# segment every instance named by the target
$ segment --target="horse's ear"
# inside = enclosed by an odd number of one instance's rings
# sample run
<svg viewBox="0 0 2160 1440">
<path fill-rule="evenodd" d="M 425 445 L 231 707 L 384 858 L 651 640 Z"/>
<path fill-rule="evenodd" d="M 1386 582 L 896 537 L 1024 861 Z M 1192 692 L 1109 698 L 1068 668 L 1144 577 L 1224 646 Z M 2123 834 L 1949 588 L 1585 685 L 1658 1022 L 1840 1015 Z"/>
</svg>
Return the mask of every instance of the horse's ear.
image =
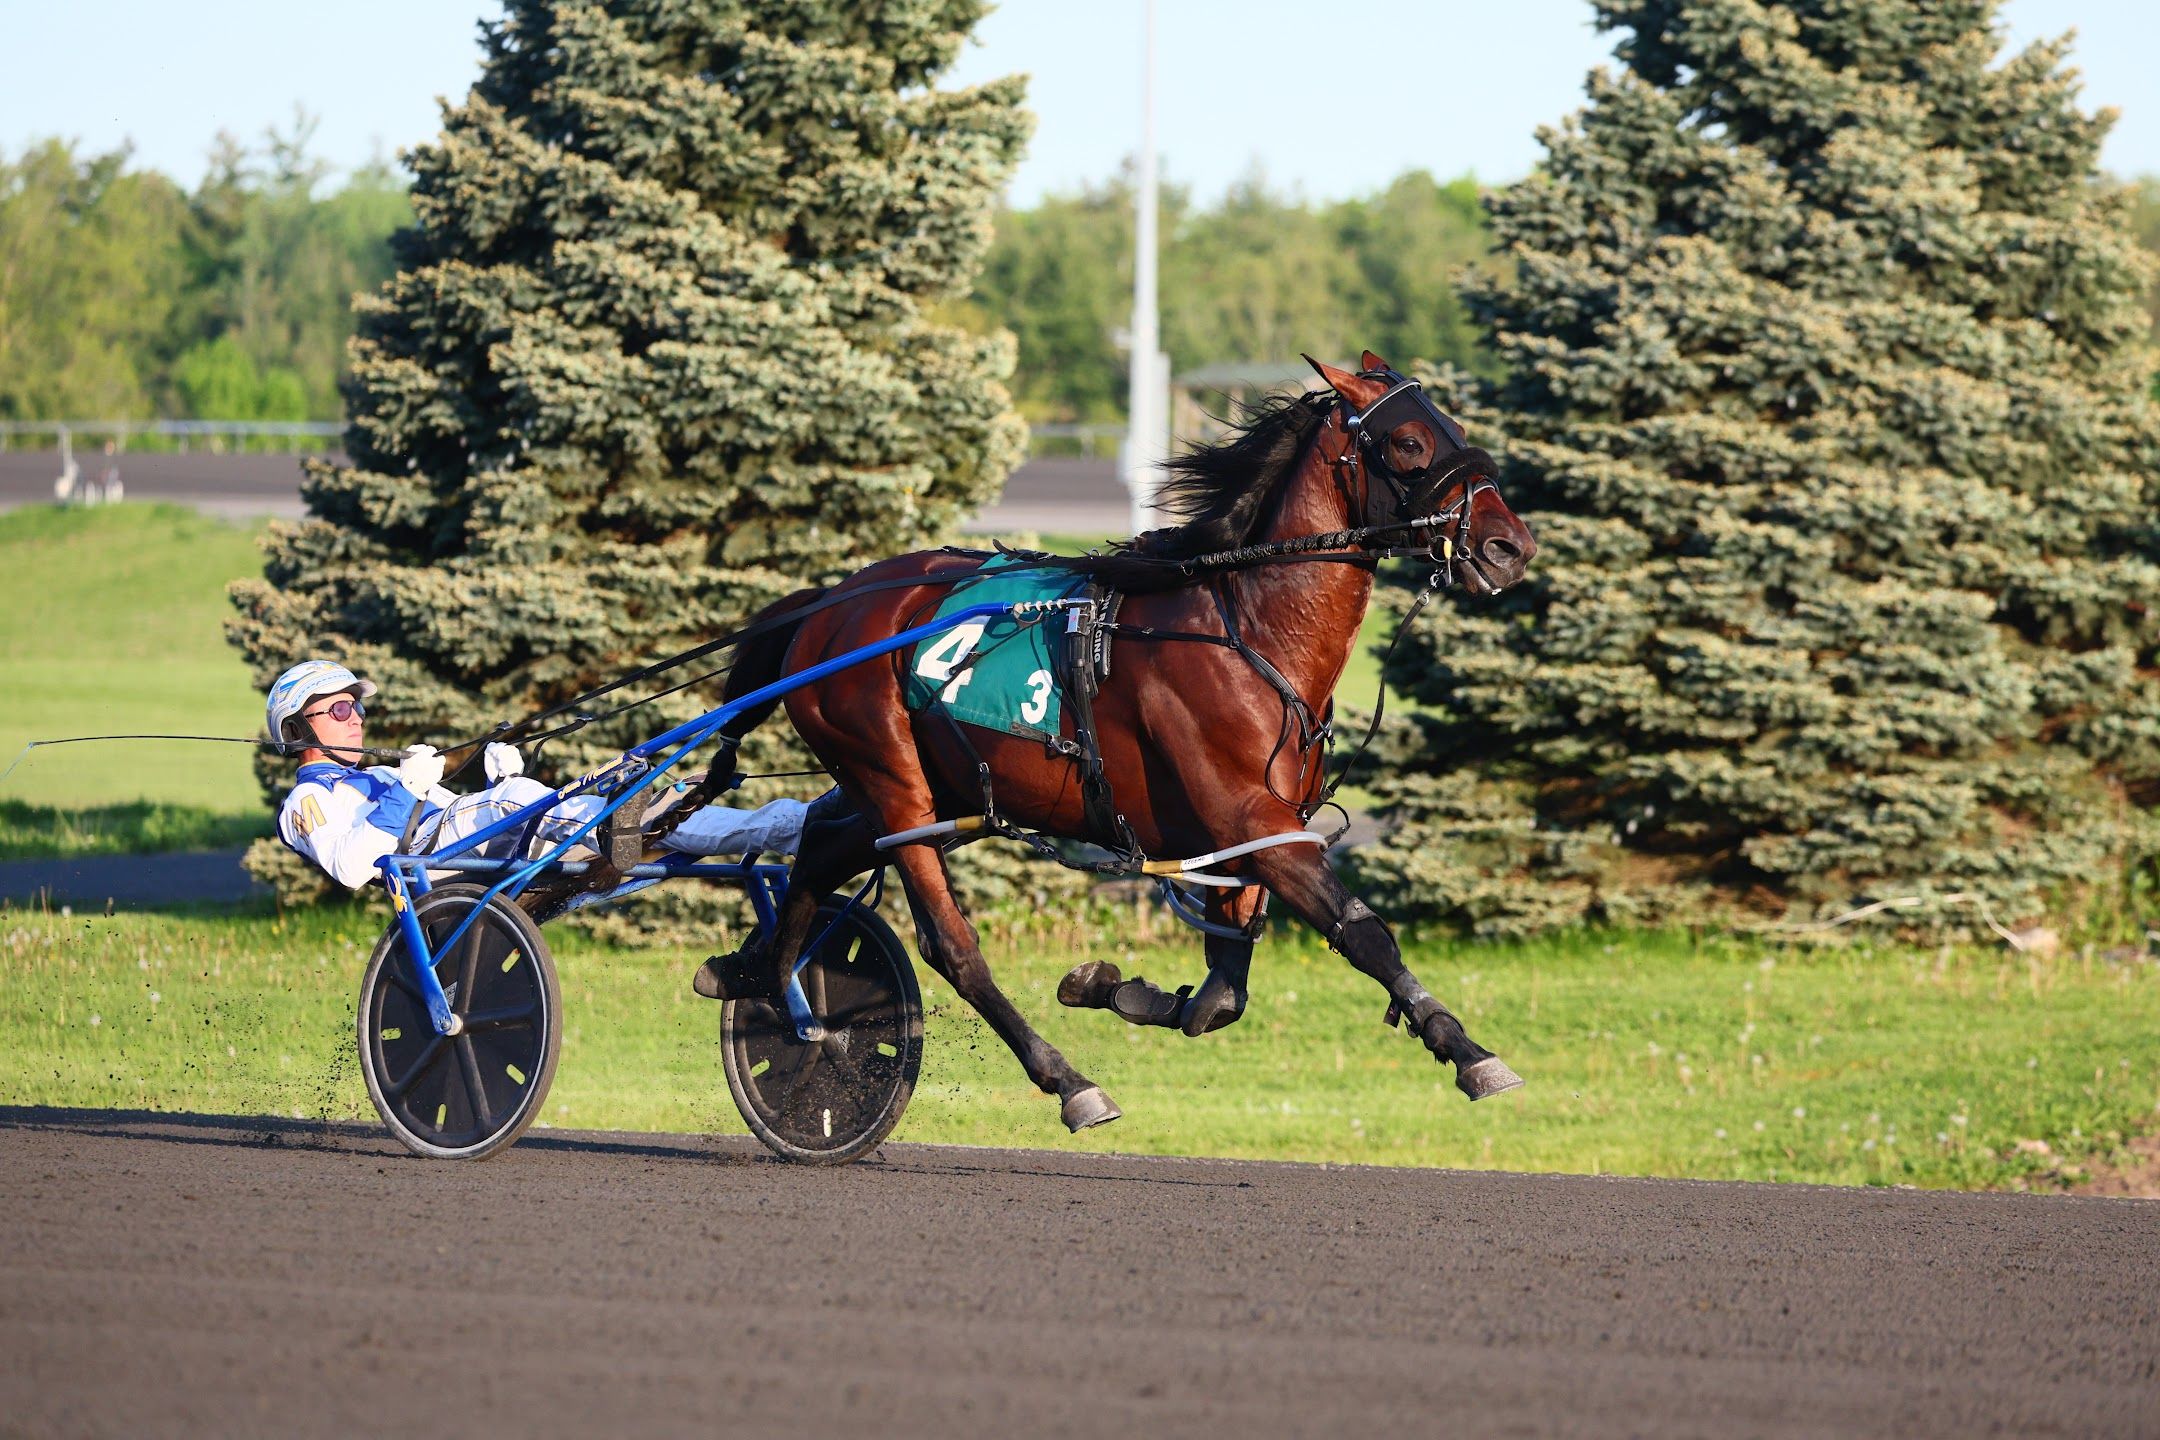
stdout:
<svg viewBox="0 0 2160 1440">
<path fill-rule="evenodd" d="M 1356 410 L 1361 410 L 1385 393 L 1387 386 L 1384 382 L 1366 379 L 1313 358 L 1309 355 L 1302 356 L 1330 387 Z"/>
<path fill-rule="evenodd" d="M 1369 350 L 1364 350 L 1361 355 L 1360 365 L 1363 372 L 1375 372 L 1390 371 L 1394 368 L 1386 361 Z"/>
</svg>

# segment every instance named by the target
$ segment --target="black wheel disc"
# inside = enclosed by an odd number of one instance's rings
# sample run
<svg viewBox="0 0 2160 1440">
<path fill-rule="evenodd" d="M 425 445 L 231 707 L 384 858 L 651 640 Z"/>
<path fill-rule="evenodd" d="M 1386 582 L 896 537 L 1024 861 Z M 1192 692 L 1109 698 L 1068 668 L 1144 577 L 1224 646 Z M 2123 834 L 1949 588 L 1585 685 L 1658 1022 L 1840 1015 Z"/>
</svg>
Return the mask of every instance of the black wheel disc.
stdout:
<svg viewBox="0 0 2160 1440">
<path fill-rule="evenodd" d="M 825 1039 L 800 1041 L 784 1003 L 761 1000 L 726 1001 L 722 1014 L 723 1064 L 730 1090 L 751 1131 L 783 1158 L 806 1163 L 843 1163 L 864 1154 L 888 1135 L 904 1111 L 920 1069 L 922 1034 L 921 1001 L 910 958 L 890 926 L 871 910 L 828 899 L 811 924 L 809 956 L 799 973 L 812 1010 L 828 1030 Z"/>
<path fill-rule="evenodd" d="M 379 1115 L 408 1150 L 434 1158 L 484 1158 L 511 1144 L 537 1116 L 551 1081 L 560 1039 L 560 999 L 551 959 L 534 923 L 511 902 L 491 900 L 447 952 L 440 948 L 467 918 L 483 892 L 478 886 L 442 886 L 415 903 L 416 916 L 436 956 L 435 972 L 465 1028 L 455 1036 L 437 1036 L 410 973 L 401 927 L 393 923 L 378 944 L 363 981 L 358 1025 L 363 1074 Z"/>
</svg>

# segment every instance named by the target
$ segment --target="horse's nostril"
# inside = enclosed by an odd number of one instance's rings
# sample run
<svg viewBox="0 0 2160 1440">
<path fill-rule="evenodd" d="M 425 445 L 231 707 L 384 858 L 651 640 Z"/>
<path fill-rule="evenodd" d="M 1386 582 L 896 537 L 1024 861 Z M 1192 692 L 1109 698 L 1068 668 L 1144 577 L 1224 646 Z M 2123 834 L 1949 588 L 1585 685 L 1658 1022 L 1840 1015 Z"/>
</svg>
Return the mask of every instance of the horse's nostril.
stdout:
<svg viewBox="0 0 2160 1440">
<path fill-rule="evenodd" d="M 1494 537 L 1488 539 L 1481 548 L 1483 558 L 1489 563 L 1502 566 L 1520 563 L 1524 557 L 1519 546 L 1504 538 Z"/>
</svg>

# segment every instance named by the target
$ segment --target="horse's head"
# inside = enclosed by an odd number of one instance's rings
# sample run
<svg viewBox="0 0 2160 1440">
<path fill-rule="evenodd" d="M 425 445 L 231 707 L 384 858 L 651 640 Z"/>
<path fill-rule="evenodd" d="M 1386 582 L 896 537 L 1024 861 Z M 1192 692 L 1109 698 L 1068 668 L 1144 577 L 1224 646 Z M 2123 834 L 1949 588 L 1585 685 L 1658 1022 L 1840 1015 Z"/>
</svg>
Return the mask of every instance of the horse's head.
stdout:
<svg viewBox="0 0 2160 1440">
<path fill-rule="evenodd" d="M 1426 398 L 1418 382 L 1404 378 L 1369 350 L 1361 355 L 1361 373 L 1353 374 L 1305 356 L 1342 402 L 1328 422 L 1337 470 L 1346 485 L 1353 523 L 1400 539 L 1385 547 L 1392 551 L 1429 553 L 1446 575 L 1474 594 L 1494 594 L 1521 581 L 1537 548 L 1530 529 L 1500 498 L 1492 456 L 1470 444 L 1462 428 Z"/>
</svg>

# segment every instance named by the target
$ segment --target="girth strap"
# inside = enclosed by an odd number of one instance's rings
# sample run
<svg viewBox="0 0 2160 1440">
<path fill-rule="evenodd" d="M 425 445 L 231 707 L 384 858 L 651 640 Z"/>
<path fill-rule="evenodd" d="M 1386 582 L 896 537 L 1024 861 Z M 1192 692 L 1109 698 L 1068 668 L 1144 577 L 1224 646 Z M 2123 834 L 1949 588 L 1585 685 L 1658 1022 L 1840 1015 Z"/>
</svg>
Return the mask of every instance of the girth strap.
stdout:
<svg viewBox="0 0 2160 1440">
<path fill-rule="evenodd" d="M 1118 851 L 1133 852 L 1136 848 L 1129 825 L 1116 808 L 1114 796 L 1103 765 L 1093 713 L 1093 700 L 1100 686 L 1097 667 L 1105 613 L 1115 608 L 1116 594 L 1090 584 L 1086 604 L 1066 611 L 1067 623 L 1056 650 L 1071 714 L 1080 780 L 1086 838 Z"/>
</svg>

